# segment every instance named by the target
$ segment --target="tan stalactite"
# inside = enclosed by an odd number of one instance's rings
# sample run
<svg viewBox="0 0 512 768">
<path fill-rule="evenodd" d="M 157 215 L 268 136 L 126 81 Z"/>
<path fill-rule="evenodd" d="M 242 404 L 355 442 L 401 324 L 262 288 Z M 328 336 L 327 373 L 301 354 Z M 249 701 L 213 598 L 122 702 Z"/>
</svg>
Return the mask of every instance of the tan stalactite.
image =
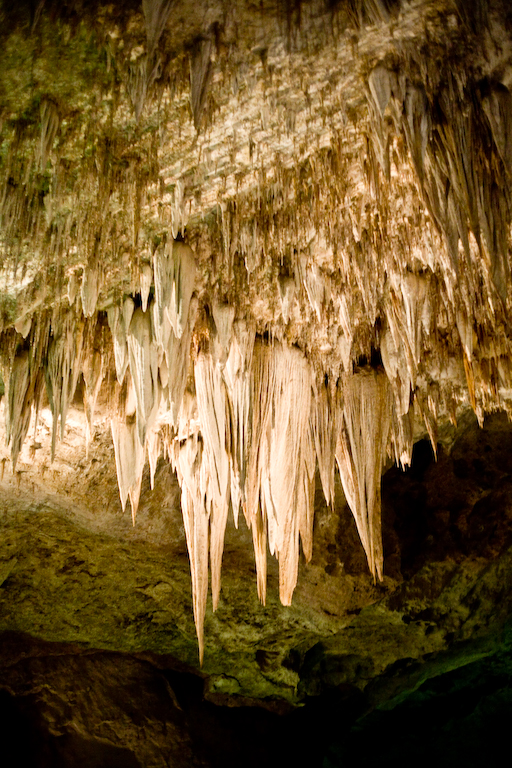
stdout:
<svg viewBox="0 0 512 768">
<path fill-rule="evenodd" d="M 195 128 L 199 131 L 205 109 L 209 86 L 212 74 L 212 66 L 211 59 L 214 43 L 213 34 L 209 33 L 196 39 L 190 58 L 190 101 Z"/>
<path fill-rule="evenodd" d="M 82 370 L 84 381 L 84 406 L 86 418 L 86 452 L 88 456 L 90 444 L 94 435 L 94 420 L 96 404 L 99 393 L 105 374 L 105 358 L 102 349 L 95 348 L 86 356 L 83 363 Z"/>
<path fill-rule="evenodd" d="M 115 455 L 118 485 L 123 511 L 125 508 L 127 499 L 130 499 L 132 518 L 134 524 L 140 497 L 143 473 L 145 462 L 145 447 L 141 442 L 135 414 L 136 400 L 133 384 L 129 389 L 128 396 L 125 406 L 125 412 L 112 417 L 111 422 L 111 429 Z"/>
<path fill-rule="evenodd" d="M 158 377 L 158 370 L 157 349 L 153 339 L 150 313 L 139 308 L 134 311 L 127 334 L 127 339 L 129 358 L 129 365 L 135 392 L 137 404 L 137 425 L 139 432 L 140 444 L 145 445 L 146 432 L 153 424 L 158 413 L 160 394 L 160 387 Z"/>
<path fill-rule="evenodd" d="M 231 485 L 230 495 L 235 525 L 238 528 L 238 518 L 241 507 L 246 514 L 247 506 L 246 478 L 247 474 L 247 459 L 251 437 L 251 370 L 255 336 L 255 332 L 242 321 L 236 321 L 234 328 L 234 332 L 228 357 L 223 370 L 223 376 L 227 391 L 230 420 L 230 427 L 229 431 L 230 441 L 229 453 Z"/>
<path fill-rule="evenodd" d="M 155 302 L 156 321 L 164 329 L 168 322 L 175 333 L 176 338 L 181 338 L 187 325 L 190 304 L 195 285 L 196 275 L 196 266 L 194 254 L 191 248 L 182 242 L 171 241 L 155 251 L 154 260 Z M 166 335 L 164 330 L 164 344 Z"/>
<path fill-rule="evenodd" d="M 395 463 L 403 469 L 411 465 L 414 440 L 414 408 L 411 404 L 407 413 L 401 415 L 395 406 L 392 412 L 391 435 L 391 441 Z"/>
<path fill-rule="evenodd" d="M 37 364 L 29 350 L 23 349 L 15 354 L 9 379 L 6 418 L 6 443 L 11 445 L 11 455 L 13 470 L 15 472 L 18 457 L 29 429 L 33 412 L 37 412 L 40 403 L 44 385 L 43 371 Z"/>
<path fill-rule="evenodd" d="M 272 395 L 275 385 L 275 372 L 272 362 L 271 348 L 257 339 L 253 352 L 251 376 L 251 397 L 252 409 L 251 438 L 248 448 L 246 491 L 246 517 L 248 525 L 252 530 L 256 561 L 258 595 L 261 602 L 265 605 L 266 595 L 266 578 L 267 514 L 265 502 L 265 488 L 264 481 L 268 473 L 268 447 L 272 410 Z"/>
<path fill-rule="evenodd" d="M 312 428 L 320 477 L 325 498 L 328 504 L 332 505 L 334 500 L 335 447 L 337 427 L 336 423 L 337 411 L 336 405 L 333 401 L 333 393 L 329 383 L 324 380 L 314 388 L 312 418 Z"/>
<path fill-rule="evenodd" d="M 60 126 L 60 117 L 56 106 L 50 99 L 43 99 L 40 105 L 41 125 L 40 140 L 37 155 L 37 162 L 41 170 L 45 170 L 49 155 L 52 148 Z"/>
<path fill-rule="evenodd" d="M 309 487 L 312 458 L 314 463 L 314 450 L 310 424 L 311 404 L 311 368 L 303 355 L 297 348 L 275 345 L 272 354 L 275 372 L 267 472 L 272 503 L 267 509 L 270 551 L 275 551 L 279 559 L 280 597 L 284 605 L 290 605 L 297 579 L 299 550 L 299 535 L 300 527 L 306 544 L 305 551 L 310 552 L 309 540 L 310 532 L 308 522 L 312 514 Z"/>
<path fill-rule="evenodd" d="M 174 443 L 171 448 L 170 459 L 175 470 L 182 492 L 181 505 L 190 564 L 191 574 L 194 618 L 198 640 L 200 662 L 203 663 L 204 649 L 204 626 L 208 589 L 209 518 L 209 511 L 206 505 L 205 486 L 207 479 L 203 464 L 203 442 L 198 431 L 194 431 L 186 438 Z"/>
<path fill-rule="evenodd" d="M 64 436 L 68 408 L 73 399 L 80 374 L 83 354 L 85 324 L 83 318 L 77 318 L 74 313 L 69 310 L 62 315 L 58 314 L 52 324 L 45 365 L 45 375 L 47 395 L 53 418 L 51 451 L 52 461 L 55 455 L 58 427 L 60 423 L 60 439 Z"/>
<path fill-rule="evenodd" d="M 81 287 L 81 295 L 83 311 L 85 317 L 92 317 L 96 308 L 100 287 L 100 281 L 97 268 L 87 265 L 83 271 Z"/>
<path fill-rule="evenodd" d="M 147 47 L 148 57 L 153 54 L 164 31 L 173 6 L 176 0 L 142 0 L 142 5 L 146 30 L 147 40 Z"/>
<path fill-rule="evenodd" d="M 147 451 L 150 470 L 150 486 L 152 491 L 154 489 L 155 477 L 158 461 L 162 448 L 162 441 L 159 429 L 158 427 L 153 427 L 148 433 L 146 439 Z"/>
<path fill-rule="evenodd" d="M 129 362 L 127 342 L 127 334 L 135 308 L 134 300 L 130 297 L 126 297 L 121 308 L 114 306 L 109 307 L 107 314 L 113 340 L 116 373 L 119 384 L 123 383 L 124 378 Z"/>
<path fill-rule="evenodd" d="M 354 516 L 359 535 L 366 554 L 370 570 L 374 577 L 383 578 L 383 557 L 381 531 L 381 475 L 384 464 L 391 425 L 392 407 L 392 395 L 388 380 L 384 373 L 373 370 L 361 369 L 354 374 L 343 377 L 340 393 L 342 410 L 338 428 L 338 440 L 336 448 L 336 456 L 345 497 Z"/>
<path fill-rule="evenodd" d="M 229 441 L 229 431 L 226 394 L 226 390 L 220 366 L 216 364 L 210 355 L 201 352 L 195 362 L 194 369 L 199 424 L 204 444 L 202 458 L 207 479 L 206 494 L 206 504 L 210 512 L 210 527 L 211 533 L 210 548 L 213 609 L 217 608 L 220 592 L 220 575 L 226 523 L 229 508 L 230 474 L 230 467 L 228 449 Z"/>
</svg>

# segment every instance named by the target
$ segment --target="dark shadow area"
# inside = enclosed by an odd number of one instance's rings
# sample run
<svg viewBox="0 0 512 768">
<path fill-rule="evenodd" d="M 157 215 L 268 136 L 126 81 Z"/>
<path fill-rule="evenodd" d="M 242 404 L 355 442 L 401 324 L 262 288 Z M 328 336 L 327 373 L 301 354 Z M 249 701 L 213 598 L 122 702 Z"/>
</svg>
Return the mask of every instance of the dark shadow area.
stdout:
<svg viewBox="0 0 512 768">
<path fill-rule="evenodd" d="M 429 440 L 421 440 L 414 447 L 411 467 L 405 471 L 393 466 L 382 479 L 382 505 L 383 539 L 385 560 L 384 573 L 395 576 L 397 565 L 404 579 L 410 578 L 428 562 L 451 559 L 457 562 L 469 554 L 490 558 L 497 556 L 512 541 L 512 428 L 505 414 L 497 414 L 487 418 L 483 428 L 479 427 L 475 418 L 456 441 L 448 453 L 440 444 L 436 461 Z"/>
<path fill-rule="evenodd" d="M 323 768 L 340 768 L 349 764 L 356 764 L 362 768 L 378 765 L 385 767 L 408 765 L 475 768 L 501 766 L 509 750 L 509 727 L 512 716 L 512 654 L 508 652 L 471 664 L 428 681 L 398 706 L 389 711 L 377 710 L 359 721 L 347 732 L 344 739 L 336 739 L 328 748 Z"/>
<path fill-rule="evenodd" d="M 14 697 L 7 690 L 0 690 L 0 740 L 2 757 L 1 764 L 7 768 L 17 766 L 31 768 L 37 766 L 37 749 L 39 740 L 37 731 L 30 717 L 23 710 L 23 706 L 18 697 Z"/>
<path fill-rule="evenodd" d="M 178 699 L 197 759 L 194 765 L 215 768 L 274 768 L 290 765 L 333 768 L 354 764 L 362 767 L 408 765 L 413 759 L 415 765 L 464 766 L 474 767 L 502 765 L 502 756 L 507 750 L 508 728 L 512 714 L 512 653 L 503 652 L 427 681 L 392 710 L 375 710 L 365 715 L 366 695 L 351 686 L 334 686 L 319 696 L 307 698 L 303 707 L 283 715 L 253 706 L 237 707 L 219 706 L 203 700 L 203 681 L 194 675 L 167 670 L 164 674 Z M 143 765 L 129 749 L 72 733 L 54 736 L 41 723 L 35 700 L 0 691 L 0 737 L 2 741 L 2 766 L 12 768 L 139 768 Z M 188 764 L 172 762 L 172 766 Z"/>
<path fill-rule="evenodd" d="M 74 768 L 141 768 L 140 763 L 129 750 L 103 743 L 93 739 L 85 739 L 78 735 L 68 734 L 59 737 L 52 737 L 51 742 L 51 760 L 46 763 L 40 763 L 41 768 L 67 768 L 67 766 L 74 766 Z"/>
<path fill-rule="evenodd" d="M 225 707 L 215 705 L 203 699 L 203 682 L 198 678 L 193 679 L 188 675 L 167 672 L 166 674 L 184 712 L 194 745 L 201 757 L 213 768 L 262 768 L 281 768 L 286 765 L 306 765 L 312 768 L 322 768 L 324 756 L 323 746 L 351 724 L 364 707 L 364 696 L 352 686 L 334 686 L 321 696 L 308 698 L 304 705 L 285 714 L 278 714 L 257 706 Z"/>
</svg>

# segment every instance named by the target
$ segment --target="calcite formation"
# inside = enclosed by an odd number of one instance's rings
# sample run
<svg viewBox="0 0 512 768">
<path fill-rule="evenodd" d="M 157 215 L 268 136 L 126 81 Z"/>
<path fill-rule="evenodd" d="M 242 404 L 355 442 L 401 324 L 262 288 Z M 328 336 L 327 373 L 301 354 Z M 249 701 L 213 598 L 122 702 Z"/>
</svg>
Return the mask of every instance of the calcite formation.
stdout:
<svg viewBox="0 0 512 768">
<path fill-rule="evenodd" d="M 213 608 L 219 599 L 226 518 L 242 513 L 253 535 L 259 599 L 265 602 L 267 551 L 278 558 L 281 602 L 290 604 L 297 579 L 300 545 L 307 561 L 312 554 L 315 475 L 318 469 L 327 503 L 333 502 L 335 464 L 374 578 L 383 579 L 380 484 L 382 469 L 390 459 L 405 468 L 410 462 L 414 440 L 427 432 L 436 451 L 438 428 L 471 406 L 481 422 L 488 411 L 512 408 L 511 251 L 512 95 L 512 17 L 507 0 L 360 0 L 242 3 L 147 0 L 117 5 L 100 2 L 64 4 L 49 2 L 2 4 L 0 58 L 0 141 L 1 355 L 7 434 L 13 471 L 28 435 L 37 451 L 37 421 L 45 407 L 52 412 L 51 458 L 58 451 L 69 411 L 83 396 L 88 450 L 94 452 L 95 414 L 109 414 L 122 506 L 130 499 L 134 524 L 146 460 L 153 479 L 160 456 L 169 461 L 177 476 L 191 568 L 194 613 L 201 657 L 210 565 Z"/>
</svg>

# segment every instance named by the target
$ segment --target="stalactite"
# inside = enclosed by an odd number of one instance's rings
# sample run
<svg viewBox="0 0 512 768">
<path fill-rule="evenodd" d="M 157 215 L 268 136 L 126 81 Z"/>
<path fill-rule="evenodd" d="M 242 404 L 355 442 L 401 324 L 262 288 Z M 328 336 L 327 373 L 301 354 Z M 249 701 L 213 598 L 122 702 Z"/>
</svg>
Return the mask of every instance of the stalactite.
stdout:
<svg viewBox="0 0 512 768">
<path fill-rule="evenodd" d="M 212 34 L 196 39 L 190 58 L 190 80 L 191 94 L 190 98 L 194 125 L 197 131 L 200 129 L 212 74 L 212 66 L 211 57 L 214 43 Z"/>
<path fill-rule="evenodd" d="M 272 396 L 275 386 L 275 371 L 272 365 L 271 351 L 268 345 L 258 340 L 254 347 L 251 376 L 251 395 L 252 409 L 251 444 L 247 464 L 246 497 L 246 513 L 248 525 L 252 529 L 257 573 L 257 586 L 259 599 L 264 605 L 266 600 L 267 546 L 267 523 L 264 481 L 268 479 L 268 445 L 272 411 Z"/>
<path fill-rule="evenodd" d="M 81 291 L 82 306 L 85 317 L 91 317 L 95 311 L 98 298 L 100 285 L 99 282 L 99 277 L 97 268 L 88 265 L 85 268 L 82 276 Z"/>
<path fill-rule="evenodd" d="M 158 378 L 158 368 L 157 349 L 152 337 L 151 316 L 149 312 L 143 312 L 140 307 L 134 311 L 127 334 L 127 339 L 130 371 L 134 387 L 137 405 L 137 426 L 141 445 L 145 445 L 146 431 L 152 427 L 156 419 L 160 402 L 160 386 Z"/>
<path fill-rule="evenodd" d="M 32 413 L 38 410 L 43 389 L 44 378 L 42 370 L 37 364 L 30 350 L 21 349 L 15 354 L 9 379 L 6 420 L 6 443 L 11 445 L 11 455 L 13 471 L 15 471 L 19 454 L 29 429 Z"/>
<path fill-rule="evenodd" d="M 197 431 L 174 445 L 171 455 L 171 460 L 176 472 L 182 492 L 181 505 L 190 563 L 192 586 L 194 620 L 198 639 L 200 663 L 202 664 L 204 653 L 204 625 L 208 588 L 208 555 L 209 513 L 205 503 L 205 474 L 203 466 L 203 442 Z"/>
<path fill-rule="evenodd" d="M 159 324 L 163 327 L 165 320 L 169 322 L 177 339 L 181 338 L 186 326 L 191 298 L 194 290 L 196 275 L 196 267 L 194 255 L 192 249 L 184 243 L 173 241 L 164 248 L 156 250 L 154 258 L 155 308 Z"/>
<path fill-rule="evenodd" d="M 296 289 L 295 280 L 289 276 L 284 278 L 280 279 L 278 285 L 281 304 L 281 309 L 284 322 L 287 324 L 290 318 L 293 304 L 296 294 Z"/>
<path fill-rule="evenodd" d="M 390 328 L 386 327 L 381 334 L 380 342 L 380 348 L 384 369 L 389 380 L 392 384 L 395 398 L 395 409 L 399 418 L 400 418 L 409 412 L 412 389 L 412 383 L 408 361 L 400 341 L 396 342 L 395 337 Z"/>
<path fill-rule="evenodd" d="M 312 442 L 310 432 L 311 388 L 311 373 L 308 363 L 297 348 L 275 347 L 273 353 L 275 373 L 275 384 L 269 445 L 269 464 L 267 469 L 272 503 L 267 510 L 270 551 L 278 553 L 280 580 L 280 597 L 284 605 L 290 605 L 297 578 L 299 537 L 299 520 L 303 522 L 302 531 L 306 541 L 306 548 L 309 552 L 309 531 L 307 521 L 312 513 L 310 509 L 311 498 L 305 491 L 308 486 L 308 473 L 311 469 Z"/>
<path fill-rule="evenodd" d="M 130 498 L 133 524 L 135 524 L 135 519 L 139 502 L 145 459 L 145 453 L 144 448 L 140 441 L 138 428 L 134 416 L 129 415 L 124 418 L 111 418 L 111 431 L 114 448 L 118 483 L 122 507 L 124 512 L 127 499 Z"/>
<path fill-rule="evenodd" d="M 396 407 L 392 410 L 391 436 L 395 462 L 397 466 L 401 466 L 404 469 L 411 465 L 414 440 L 414 409 L 412 405 L 408 412 L 404 414 L 397 413 Z"/>
<path fill-rule="evenodd" d="M 381 529 L 381 506 L 380 485 L 391 425 L 392 405 L 391 392 L 386 374 L 370 370 L 361 370 L 353 375 L 345 375 L 339 395 L 342 399 L 342 413 L 339 427 L 336 456 L 345 497 L 354 516 L 359 535 L 366 553 L 370 570 L 374 577 L 383 578 L 383 559 Z"/>
<path fill-rule="evenodd" d="M 327 381 L 323 382 L 315 387 L 313 402 L 312 419 L 312 427 L 321 482 L 325 498 L 328 504 L 334 504 L 334 488 L 335 454 L 337 427 L 336 421 L 337 413 L 336 403 L 333 399 L 332 389 Z"/>
<path fill-rule="evenodd" d="M 86 453 L 89 454 L 89 447 L 94 435 L 94 419 L 96 404 L 99 393 L 105 374 L 105 356 L 101 346 L 95 346 L 89 353 L 84 356 L 84 360 L 82 366 L 82 370 L 84 382 L 84 407 L 86 418 Z"/>
<path fill-rule="evenodd" d="M 166 26 L 168 20 L 174 4 L 176 0 L 143 0 L 142 5 L 146 29 L 148 57 L 153 54 Z"/>
<path fill-rule="evenodd" d="M 51 149 L 52 149 L 60 124 L 60 117 L 56 106 L 50 99 L 43 99 L 40 104 L 41 122 L 41 126 L 40 139 L 37 156 L 37 162 L 41 170 L 45 169 Z"/>
<path fill-rule="evenodd" d="M 155 477 L 158 460 L 159 459 L 162 447 L 161 435 L 158 427 L 153 427 L 147 435 L 146 440 L 147 449 L 150 471 L 150 486 L 152 491 L 154 488 Z"/>
<path fill-rule="evenodd" d="M 212 304 L 212 313 L 216 328 L 216 333 L 215 340 L 220 345 L 219 356 L 220 360 L 224 363 L 230 350 L 230 344 L 233 331 L 233 324 L 235 313 L 235 307 L 227 303 L 224 303 L 214 300 Z"/>
<path fill-rule="evenodd" d="M 259 597 L 264 603 L 266 592 L 266 549 L 267 531 L 270 552 L 279 558 L 280 596 L 283 604 L 290 604 L 297 577 L 300 533 L 307 557 L 311 552 L 312 514 L 313 497 L 311 484 L 314 477 L 315 458 L 311 419 L 312 374 L 307 362 L 298 349 L 279 345 L 269 346 L 259 343 L 254 348 L 252 374 L 252 402 L 253 414 L 251 432 L 252 447 L 249 455 L 246 488 L 248 521 L 253 531 L 253 539 L 255 546 Z"/>
<path fill-rule="evenodd" d="M 190 303 L 184 331 L 182 337 L 177 339 L 169 327 L 167 343 L 160 350 L 162 357 L 160 363 L 160 379 L 167 377 L 167 385 L 163 394 L 168 404 L 173 424 L 177 423 L 180 408 L 185 391 L 190 364 L 190 353 L 192 333 L 194 329 L 198 306 L 197 298 L 193 297 Z"/>
<path fill-rule="evenodd" d="M 142 266 L 141 273 L 141 286 L 140 290 L 142 303 L 142 307 L 143 313 L 147 311 L 149 296 L 151 287 L 153 280 L 153 274 L 152 269 L 150 264 L 146 263 Z"/>
<path fill-rule="evenodd" d="M 122 385 L 129 362 L 127 340 L 127 334 L 135 308 L 135 305 L 131 297 L 127 297 L 125 300 L 121 309 L 116 306 L 109 307 L 107 315 L 113 339 L 114 353 L 116 372 L 118 382 Z"/>
<path fill-rule="evenodd" d="M 322 322 L 324 307 L 329 303 L 330 297 L 330 282 L 327 276 L 321 274 L 321 272 L 317 264 L 307 265 L 307 261 L 305 258 L 301 266 L 301 276 L 311 308 L 315 313 L 319 322 Z"/>
<path fill-rule="evenodd" d="M 251 376 L 252 360 L 255 337 L 255 332 L 242 321 L 236 321 L 235 330 L 230 350 L 223 372 L 223 377 L 226 385 L 230 410 L 230 428 L 229 432 L 231 443 L 229 451 L 231 487 L 230 493 L 235 525 L 238 526 L 238 517 L 240 506 L 246 513 L 247 505 L 246 479 L 247 475 L 247 458 L 251 436 Z"/>
<path fill-rule="evenodd" d="M 227 447 L 230 441 L 225 385 L 219 365 L 215 363 L 210 355 L 200 353 L 194 365 L 195 381 L 199 422 L 204 445 L 202 457 L 204 470 L 207 479 L 206 492 L 206 504 L 210 512 L 210 531 L 211 535 L 210 546 L 213 609 L 217 608 L 220 591 L 220 576 L 225 530 L 229 506 L 230 474 L 229 457 Z"/>
<path fill-rule="evenodd" d="M 68 408 L 73 399 L 81 369 L 84 338 L 84 322 L 68 310 L 63 316 L 57 314 L 56 320 L 52 322 L 51 333 L 45 364 L 45 370 L 46 390 L 53 418 L 52 431 L 51 451 L 52 461 L 55 455 L 58 427 L 60 423 L 60 438 L 63 439 Z"/>
</svg>

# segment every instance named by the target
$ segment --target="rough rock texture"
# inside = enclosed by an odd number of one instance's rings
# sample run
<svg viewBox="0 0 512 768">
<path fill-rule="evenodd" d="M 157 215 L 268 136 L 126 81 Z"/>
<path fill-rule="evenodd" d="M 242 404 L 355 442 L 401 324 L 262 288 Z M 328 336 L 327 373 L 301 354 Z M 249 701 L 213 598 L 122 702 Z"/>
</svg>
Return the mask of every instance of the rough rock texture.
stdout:
<svg viewBox="0 0 512 768">
<path fill-rule="evenodd" d="M 445 675 L 447 700 L 466 685 L 459 667 L 498 669 L 493 690 L 500 690 L 508 665 L 510 600 L 510 493 L 512 312 L 512 15 L 507 0 L 312 0 L 227 3 L 222 0 L 135 0 L 126 3 L 27 1 L 0 4 L 0 395 L 3 410 L 0 455 L 0 628 L 3 633 L 2 706 L 15 723 L 30 722 L 44 762 L 116 764 L 240 764 L 239 753 L 220 752 L 196 724 L 202 720 L 236 733 L 236 709 L 260 707 L 261 727 L 282 733 L 280 760 L 308 722 L 325 734 L 326 761 L 346 760 L 328 706 L 345 718 L 347 745 L 358 743 L 376 708 L 418 707 Z M 143 723 L 126 705 L 132 690 L 114 682 L 126 676 L 144 692 L 151 715 Z M 101 706 L 81 694 L 75 715 L 63 653 Z M 310 761 L 323 760 L 309 740 Z M 255 763 L 267 758 L 263 747 L 254 750 Z"/>
</svg>

